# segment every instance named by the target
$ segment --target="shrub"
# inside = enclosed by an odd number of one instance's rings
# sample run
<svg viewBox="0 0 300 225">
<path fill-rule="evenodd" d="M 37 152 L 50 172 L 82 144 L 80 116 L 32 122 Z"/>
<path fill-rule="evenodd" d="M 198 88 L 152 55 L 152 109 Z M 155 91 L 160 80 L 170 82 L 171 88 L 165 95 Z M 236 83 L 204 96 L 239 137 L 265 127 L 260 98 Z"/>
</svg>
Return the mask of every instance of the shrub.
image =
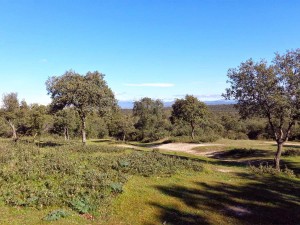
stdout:
<svg viewBox="0 0 300 225">
<path fill-rule="evenodd" d="M 113 193 L 122 193 L 123 191 L 123 187 L 122 183 L 114 182 L 115 183 L 111 183 L 110 186 L 111 189 Z"/>
<path fill-rule="evenodd" d="M 285 151 L 281 154 L 284 156 L 291 157 L 300 156 L 300 150 L 290 149 Z"/>
<path fill-rule="evenodd" d="M 65 211 L 66 210 L 58 209 L 60 210 L 56 210 L 51 212 L 44 217 L 43 220 L 48 221 L 55 221 L 60 219 L 63 218 L 67 217 L 70 214 Z"/>
<path fill-rule="evenodd" d="M 165 176 L 169 176 L 175 173 L 179 170 L 188 169 L 196 171 L 202 171 L 202 166 L 199 162 L 180 158 L 175 156 L 170 156 L 159 153 L 154 151 L 155 152 L 134 152 L 128 155 L 121 157 L 121 159 L 115 168 L 115 169 L 132 174 L 135 174 L 143 176 L 151 176 L 156 175 Z"/>
<path fill-rule="evenodd" d="M 15 145 L 12 144 L 2 145 L 6 147 L 0 153 L 0 197 L 7 205 L 29 207 L 41 208 L 49 206 L 57 206 L 62 207 L 67 206 L 80 213 L 87 213 L 96 212 L 99 206 L 104 207 L 108 206 L 112 198 L 117 194 L 122 192 L 129 175 L 154 176 L 152 175 L 165 176 L 169 176 L 180 170 L 187 170 L 201 171 L 202 167 L 199 162 L 161 154 L 157 152 L 127 152 L 123 149 L 107 146 L 86 146 L 72 144 L 56 147 L 41 149 L 32 144 L 19 144 Z M 49 219 L 59 217 L 60 212 L 55 212 L 49 216 Z M 111 152 L 123 154 L 106 154 Z M 101 153 L 94 157 L 95 152 Z"/>
<path fill-rule="evenodd" d="M 250 165 L 249 167 L 252 172 L 259 175 L 268 175 L 266 174 L 273 175 L 283 175 L 292 178 L 296 177 L 296 176 L 293 171 L 294 170 L 289 169 L 285 166 L 286 167 L 282 170 L 278 170 L 272 166 L 271 166 L 267 164 L 266 165 L 260 164 L 258 167 Z"/>
</svg>

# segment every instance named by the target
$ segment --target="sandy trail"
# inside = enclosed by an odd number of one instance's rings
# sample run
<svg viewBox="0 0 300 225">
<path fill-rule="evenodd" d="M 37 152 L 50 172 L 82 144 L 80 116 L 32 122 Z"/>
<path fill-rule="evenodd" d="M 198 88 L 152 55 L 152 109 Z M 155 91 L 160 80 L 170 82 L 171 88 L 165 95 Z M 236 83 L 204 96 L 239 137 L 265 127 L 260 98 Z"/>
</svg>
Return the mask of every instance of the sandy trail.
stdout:
<svg viewBox="0 0 300 225">
<path fill-rule="evenodd" d="M 207 151 L 192 150 L 197 147 L 210 146 L 224 146 L 221 144 L 209 143 L 201 144 L 181 143 L 169 143 L 167 144 L 161 144 L 156 146 L 150 147 L 148 148 L 151 149 L 158 149 L 177 152 L 182 152 L 194 155 L 203 156 L 212 156 L 213 154 L 214 153 L 218 151 L 214 150 Z M 139 147 L 137 146 L 126 144 L 121 144 L 116 146 L 120 147 L 136 149 L 139 149 Z"/>
<path fill-rule="evenodd" d="M 154 149 L 159 149 L 171 151 L 178 152 L 182 152 L 191 154 L 196 155 L 203 155 L 208 156 L 215 152 L 216 151 L 205 151 L 201 152 L 198 150 L 192 150 L 197 147 L 210 146 L 222 146 L 222 144 L 215 144 L 211 143 L 199 144 L 181 143 L 169 143 L 167 144 L 162 144 L 154 147 Z"/>
<path fill-rule="evenodd" d="M 285 141 L 284 146 L 300 146 L 300 143 L 298 142 L 299 143 L 295 142 L 286 142 Z M 267 141 L 263 143 L 266 144 L 271 144 L 276 145 L 278 144 L 274 141 L 275 142 Z"/>
</svg>

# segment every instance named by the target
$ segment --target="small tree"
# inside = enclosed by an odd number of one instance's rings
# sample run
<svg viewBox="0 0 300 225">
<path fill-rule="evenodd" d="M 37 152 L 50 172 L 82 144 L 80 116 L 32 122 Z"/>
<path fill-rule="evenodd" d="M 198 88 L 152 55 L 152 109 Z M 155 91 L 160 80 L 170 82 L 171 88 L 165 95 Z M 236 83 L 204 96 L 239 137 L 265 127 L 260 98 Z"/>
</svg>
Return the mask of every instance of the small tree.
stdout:
<svg viewBox="0 0 300 225">
<path fill-rule="evenodd" d="M 194 141 L 195 136 L 195 132 L 196 124 L 199 123 L 203 122 L 205 116 L 206 116 L 207 112 L 207 108 L 205 104 L 197 99 L 197 98 L 191 95 L 187 95 L 186 94 L 185 99 L 177 99 L 173 105 L 172 106 L 172 114 L 171 119 L 173 122 L 179 119 L 185 122 L 189 123 L 189 124 L 191 128 L 191 136 Z"/>
<path fill-rule="evenodd" d="M 10 93 L 4 95 L 2 100 L 3 102 L 3 106 L 0 111 L 2 116 L 6 121 L 9 125 L 11 129 L 12 133 L 12 137 L 14 141 L 17 141 L 18 138 L 17 133 L 17 121 L 20 117 L 20 104 L 17 95 L 17 93 Z"/>
<path fill-rule="evenodd" d="M 54 121 L 53 125 L 52 132 L 60 135 L 63 134 L 65 141 L 71 140 L 70 139 L 70 135 L 74 133 L 74 131 L 78 126 L 78 119 L 77 112 L 72 108 L 66 108 L 64 109 L 59 111 L 54 114 Z"/>
<path fill-rule="evenodd" d="M 37 137 L 41 138 L 42 134 L 48 131 L 51 127 L 53 123 L 52 118 L 53 117 L 48 114 L 48 110 L 46 106 L 37 104 L 32 104 L 31 106 L 30 104 L 30 109 L 27 113 L 26 124 L 28 129 L 27 133 L 28 132 L 33 136 L 33 140 L 34 142 L 36 137 Z"/>
<path fill-rule="evenodd" d="M 291 130 L 293 126 L 299 118 L 300 114 L 300 48 L 295 51 L 288 51 L 283 55 L 276 54 L 275 58 L 272 65 L 267 65 L 266 61 L 255 62 L 251 59 L 243 63 L 242 62 L 238 68 L 229 69 L 227 76 L 228 75 L 230 86 L 223 95 L 227 99 L 234 99 L 238 101 L 236 105 L 242 118 L 247 118 L 257 116 L 267 118 L 277 144 L 277 150 L 274 158 L 274 162 L 276 169 L 280 170 L 280 158 L 282 151 L 283 144 L 288 140 Z"/>
<path fill-rule="evenodd" d="M 107 85 L 104 79 L 104 74 L 102 74 L 97 71 L 93 72 L 89 72 L 85 75 L 81 75 L 73 71 L 68 71 L 61 76 L 57 77 L 52 77 L 47 80 L 46 85 L 48 94 L 50 94 L 52 99 L 51 108 L 55 111 L 60 110 L 67 106 L 73 106 L 77 111 L 81 120 L 82 138 L 83 145 L 86 143 L 86 117 L 92 112 L 96 110 L 106 111 L 114 105 L 115 105 L 115 100 L 114 95 L 110 88 Z"/>
</svg>

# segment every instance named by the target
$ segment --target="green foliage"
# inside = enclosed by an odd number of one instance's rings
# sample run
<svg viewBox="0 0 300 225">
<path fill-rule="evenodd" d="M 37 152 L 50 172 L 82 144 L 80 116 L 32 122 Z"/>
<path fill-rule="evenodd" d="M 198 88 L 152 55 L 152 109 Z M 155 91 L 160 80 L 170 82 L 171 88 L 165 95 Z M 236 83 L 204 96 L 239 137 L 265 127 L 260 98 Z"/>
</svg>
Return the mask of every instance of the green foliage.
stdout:
<svg viewBox="0 0 300 225">
<path fill-rule="evenodd" d="M 279 170 L 275 168 L 274 167 L 267 164 L 266 165 L 260 164 L 258 167 L 250 165 L 249 167 L 251 171 L 255 174 L 262 175 L 281 175 L 286 176 L 290 178 L 295 178 L 296 176 L 293 170 L 289 169 L 285 166 L 286 167 L 282 170 Z"/>
<path fill-rule="evenodd" d="M 110 188 L 112 189 L 112 192 L 117 193 L 122 193 L 123 191 L 123 187 L 122 183 L 115 182 L 110 184 Z"/>
<path fill-rule="evenodd" d="M 3 117 L 0 117 L 0 137 L 10 137 L 11 135 L 11 130 L 8 124 Z"/>
<path fill-rule="evenodd" d="M 96 212 L 99 206 L 104 207 L 109 206 L 111 199 L 117 194 L 123 191 L 123 186 L 127 181 L 129 175 L 154 176 L 169 176 L 181 170 L 190 170 L 201 171 L 202 167 L 200 162 L 183 159 L 176 157 L 164 155 L 156 152 L 128 152 L 122 149 L 111 146 L 93 145 L 84 146 L 72 143 L 60 146 L 41 149 L 31 144 L 21 144 L 3 143 L 0 147 L 0 198 L 5 204 L 13 206 L 44 208 L 48 206 L 69 207 L 80 213 L 87 213 Z"/>
<path fill-rule="evenodd" d="M 104 74 L 102 74 L 97 71 L 93 72 L 89 72 L 84 76 L 81 75 L 73 71 L 68 71 L 60 77 L 52 77 L 47 80 L 46 85 L 47 90 L 50 95 L 52 99 L 51 108 L 54 112 L 55 111 L 61 110 L 67 106 L 73 106 L 77 111 L 81 120 L 82 138 L 82 142 L 85 143 L 86 141 L 86 119 L 89 114 L 96 111 L 102 115 L 110 113 L 112 107 L 114 107 L 116 103 L 113 92 L 111 90 L 107 85 L 104 79 Z"/>
<path fill-rule="evenodd" d="M 45 132 L 49 130 L 52 126 L 52 118 L 49 114 L 48 116 L 48 111 L 47 107 L 43 105 L 33 104 L 32 104 L 29 109 L 27 113 L 26 123 L 27 129 L 27 134 L 29 134 L 35 136 L 37 135 L 40 136 Z"/>
<path fill-rule="evenodd" d="M 143 176 L 151 176 L 156 175 L 165 176 L 169 176 L 175 173 L 180 170 L 187 169 L 198 171 L 202 171 L 202 166 L 199 162 L 190 160 L 182 159 L 178 157 L 174 156 L 169 156 L 153 151 L 155 152 L 143 152 L 145 153 L 138 152 L 134 152 L 128 155 L 122 157 L 115 169 L 119 171 L 127 172 L 134 175 L 135 174 Z"/>
<path fill-rule="evenodd" d="M 111 119 L 108 125 L 109 129 L 110 135 L 120 140 L 127 141 L 125 140 L 131 139 L 132 141 L 132 136 L 135 131 L 134 122 L 134 120 L 131 114 L 126 114 L 119 109 L 117 108 L 113 114 Z"/>
<path fill-rule="evenodd" d="M 242 118 L 261 117 L 266 118 L 272 131 L 273 136 L 277 143 L 278 147 L 275 157 L 276 168 L 279 169 L 280 165 L 279 165 L 282 148 L 282 144 L 287 141 L 290 135 L 292 127 L 295 125 L 296 121 L 300 119 L 300 90 L 299 86 L 300 82 L 300 49 L 289 51 L 282 55 L 277 54 L 273 60 L 271 65 L 268 65 L 267 62 L 263 60 L 255 63 L 251 58 L 245 62 L 241 63 L 239 67 L 228 70 L 228 75 L 230 86 L 226 91 L 224 98 L 238 100 L 236 105 Z"/>
<path fill-rule="evenodd" d="M 169 123 L 164 110 L 162 101 L 158 100 L 153 100 L 150 98 L 144 98 L 139 101 L 134 101 L 133 115 L 137 118 L 137 122 L 135 123 L 135 127 L 137 130 L 137 140 L 142 140 L 145 142 L 149 142 L 157 140 L 166 137 L 168 133 Z"/>
<path fill-rule="evenodd" d="M 75 143 L 70 144 L 72 145 L 63 146 L 63 151 L 70 151 L 82 153 L 95 153 L 99 152 L 104 153 L 124 153 L 125 151 L 125 149 L 114 146 L 104 145 L 103 146 L 99 145 L 92 145 L 82 146 Z M 61 147 L 58 149 L 62 149 Z"/>
<path fill-rule="evenodd" d="M 103 138 L 107 136 L 108 136 L 108 131 L 107 122 L 102 118 L 99 115 L 93 114 L 87 117 L 87 128 L 86 126 L 87 133 L 87 137 L 90 138 Z"/>
<path fill-rule="evenodd" d="M 46 215 L 43 219 L 43 220 L 48 221 L 55 221 L 65 217 L 69 216 L 69 213 L 64 210 L 60 209 L 53 211 Z"/>
<path fill-rule="evenodd" d="M 204 122 L 206 114 L 207 114 L 207 109 L 206 105 L 202 102 L 201 102 L 195 97 L 190 95 L 186 95 L 184 99 L 177 99 L 173 105 L 172 106 L 172 114 L 171 121 L 176 124 L 176 120 L 181 120 L 187 123 L 191 126 L 191 136 L 193 140 L 195 136 L 195 129 L 197 124 L 200 124 Z"/>
<path fill-rule="evenodd" d="M 20 124 L 19 124 L 23 116 L 23 111 L 18 99 L 17 94 L 18 93 L 10 93 L 4 95 L 2 100 L 3 104 L 2 108 L 0 110 L 0 114 L 2 118 L 6 121 L 9 126 L 11 130 L 12 136 L 13 139 L 16 140 L 18 139 L 17 130 L 18 129 Z"/>
<path fill-rule="evenodd" d="M 81 214 L 83 214 L 93 211 L 94 209 L 90 204 L 88 200 L 84 198 L 80 198 L 79 200 L 78 198 L 73 200 L 70 203 L 70 207 L 75 211 Z"/>
<path fill-rule="evenodd" d="M 80 121 L 77 111 L 70 107 L 65 109 L 57 112 L 53 115 L 53 125 L 50 131 L 53 134 L 63 135 L 65 138 L 65 140 L 69 140 L 70 138 L 75 136 L 79 133 L 80 129 Z"/>
</svg>

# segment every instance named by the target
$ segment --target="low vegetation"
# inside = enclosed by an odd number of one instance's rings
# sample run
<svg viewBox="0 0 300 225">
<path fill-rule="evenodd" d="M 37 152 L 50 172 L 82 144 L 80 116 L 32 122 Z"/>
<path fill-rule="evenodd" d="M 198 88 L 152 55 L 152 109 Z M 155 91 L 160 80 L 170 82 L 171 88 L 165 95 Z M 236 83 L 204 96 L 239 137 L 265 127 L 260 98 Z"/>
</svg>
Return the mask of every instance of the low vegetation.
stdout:
<svg viewBox="0 0 300 225">
<path fill-rule="evenodd" d="M 201 171 L 202 168 L 201 163 L 172 156 L 167 156 L 157 152 L 147 152 L 125 151 L 124 149 L 110 146 L 97 145 L 83 146 L 79 144 L 74 144 L 52 147 L 45 146 L 42 148 L 28 144 L 24 144 L 20 143 L 14 144 L 7 142 L 1 144 L 0 159 L 0 193 L 1 199 L 5 204 L 10 206 L 33 207 L 40 209 L 47 207 L 67 207 L 81 214 L 94 213 L 100 210 L 99 205 L 103 209 L 109 207 L 111 201 L 118 193 L 122 193 L 123 189 L 123 185 L 127 182 L 130 176 L 135 175 L 148 177 L 155 176 L 168 177 L 181 170 Z"/>
<path fill-rule="evenodd" d="M 300 199 L 298 187 L 300 162 L 299 156 L 283 156 L 284 162 L 289 167 L 283 167 L 281 172 L 262 162 L 270 162 L 275 145 L 267 142 L 222 140 L 216 143 L 222 143 L 215 147 L 219 153 L 210 158 L 204 157 L 190 157 L 185 154 L 176 156 L 151 150 L 150 143 L 144 147 L 135 146 L 136 150 L 117 147 L 115 142 L 107 140 L 95 140 L 84 146 L 76 142 L 54 141 L 50 139 L 39 144 L 34 144 L 30 142 L 21 142 L 15 143 L 8 140 L 1 140 L 0 163 L 0 199 L 1 217 L 0 224 L 5 224 L 9 221 L 13 224 L 19 224 L 22 217 L 22 224 L 38 224 L 49 221 L 55 221 L 59 220 L 58 224 L 203 224 L 214 224 L 223 222 L 227 224 L 256 224 L 259 220 L 264 224 L 274 224 L 277 219 L 280 224 L 296 224 L 299 214 L 300 207 L 298 203 Z M 197 151 L 210 151 L 214 146 L 199 147 Z M 246 148 L 250 143 L 257 148 L 252 149 Z M 283 213 L 286 217 L 278 217 L 279 212 Z M 298 150 L 296 145 L 289 150 Z M 264 210 L 265 216 L 259 211 Z M 289 211 L 284 209 L 294 207 Z M 284 198 L 288 193 L 289 199 Z M 249 160 L 254 163 L 249 165 Z"/>
</svg>

